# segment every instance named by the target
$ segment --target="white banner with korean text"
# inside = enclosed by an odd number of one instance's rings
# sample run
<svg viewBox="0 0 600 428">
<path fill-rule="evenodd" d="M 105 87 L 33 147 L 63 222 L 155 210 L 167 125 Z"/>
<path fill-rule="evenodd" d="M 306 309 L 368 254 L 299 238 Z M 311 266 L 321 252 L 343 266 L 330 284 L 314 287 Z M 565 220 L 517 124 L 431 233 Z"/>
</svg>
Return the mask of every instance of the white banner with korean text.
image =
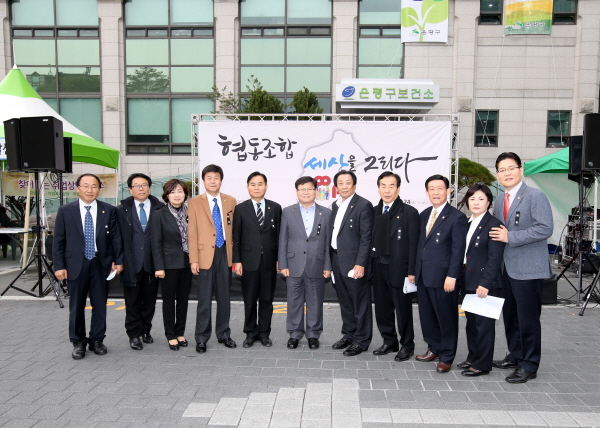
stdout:
<svg viewBox="0 0 600 428">
<path fill-rule="evenodd" d="M 217 164 L 224 169 L 224 178 L 221 190 L 241 201 L 249 198 L 246 183 L 248 175 L 255 171 L 263 172 L 268 178 L 268 189 L 266 197 L 279 203 L 284 207 L 297 202 L 294 183 L 297 178 L 306 175 L 316 178 L 318 185 L 317 202 L 329 207 L 337 197 L 332 178 L 340 169 L 353 170 L 357 176 L 357 193 L 365 197 L 375 204 L 379 201 L 376 178 L 385 171 L 392 171 L 401 177 L 401 198 L 421 211 L 430 205 L 424 186 L 425 181 L 430 175 L 441 174 L 449 178 L 451 158 L 452 122 L 403 121 L 385 122 L 375 121 L 371 122 L 255 121 L 242 122 L 234 121 L 201 121 L 198 126 L 199 172 L 208 164 Z M 204 191 L 199 173 L 200 189 Z"/>
</svg>

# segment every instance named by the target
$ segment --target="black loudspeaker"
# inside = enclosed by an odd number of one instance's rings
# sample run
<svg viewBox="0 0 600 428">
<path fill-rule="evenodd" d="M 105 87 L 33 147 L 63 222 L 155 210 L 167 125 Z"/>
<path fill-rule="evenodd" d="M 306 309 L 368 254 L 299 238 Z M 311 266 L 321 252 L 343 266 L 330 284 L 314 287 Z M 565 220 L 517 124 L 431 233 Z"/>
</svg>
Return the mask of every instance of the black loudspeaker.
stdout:
<svg viewBox="0 0 600 428">
<path fill-rule="evenodd" d="M 65 171 L 65 154 L 63 134 L 63 126 L 61 121 L 54 117 L 50 116 L 46 117 L 24 117 L 20 119 L 21 123 L 20 129 L 21 135 L 21 152 L 22 170 L 27 172 L 60 171 Z"/>
<path fill-rule="evenodd" d="M 6 152 L 8 164 L 8 171 L 22 171 L 21 152 L 20 120 L 21 119 L 16 118 L 3 121 L 4 127 Z"/>
<path fill-rule="evenodd" d="M 542 305 L 557 305 L 557 277 L 559 277 L 555 274 L 550 277 L 544 280 L 541 297 Z"/>
<path fill-rule="evenodd" d="M 64 137 L 64 155 L 65 165 L 64 172 L 67 173 L 71 173 L 73 172 L 72 167 L 72 137 Z"/>
<path fill-rule="evenodd" d="M 583 136 L 571 136 L 571 140 L 569 148 L 569 174 L 580 174 L 582 171 L 582 160 L 583 140 Z"/>
<path fill-rule="evenodd" d="M 600 113 L 594 113 L 592 114 L 585 114 L 584 119 L 583 146 L 583 170 L 593 170 L 600 169 Z"/>
</svg>

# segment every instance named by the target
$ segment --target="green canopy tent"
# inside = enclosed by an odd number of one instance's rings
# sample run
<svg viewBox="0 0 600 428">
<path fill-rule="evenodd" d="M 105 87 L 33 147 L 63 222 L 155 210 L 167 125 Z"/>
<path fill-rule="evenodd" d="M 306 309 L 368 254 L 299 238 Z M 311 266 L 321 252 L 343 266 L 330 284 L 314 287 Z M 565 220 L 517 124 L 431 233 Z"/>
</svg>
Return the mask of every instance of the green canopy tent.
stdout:
<svg viewBox="0 0 600 428">
<path fill-rule="evenodd" d="M 565 148 L 553 153 L 531 161 L 525 162 L 524 167 L 524 175 L 528 176 L 539 173 L 552 173 L 567 174 L 569 171 L 569 148 Z"/>
<path fill-rule="evenodd" d="M 120 151 L 107 146 L 87 135 L 64 119 L 43 100 L 31 86 L 19 69 L 15 66 L 0 83 L 0 139 L 4 138 L 4 129 L 2 122 L 13 118 L 43 116 L 54 116 L 63 122 L 63 133 L 65 137 L 72 137 L 72 161 L 80 162 L 98 165 L 118 170 Z"/>
</svg>

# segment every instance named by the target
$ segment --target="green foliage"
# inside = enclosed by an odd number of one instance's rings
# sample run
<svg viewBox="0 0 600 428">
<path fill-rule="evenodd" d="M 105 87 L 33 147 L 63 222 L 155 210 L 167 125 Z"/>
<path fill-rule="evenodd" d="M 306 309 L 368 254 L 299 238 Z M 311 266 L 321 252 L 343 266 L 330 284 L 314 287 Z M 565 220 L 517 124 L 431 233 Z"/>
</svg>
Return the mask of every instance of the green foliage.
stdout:
<svg viewBox="0 0 600 428">
<path fill-rule="evenodd" d="M 248 80 L 247 90 L 250 92 L 249 98 L 239 93 L 236 97 L 232 92 L 226 93 L 226 86 L 220 91 L 215 84 L 213 87 L 213 94 L 206 96 L 212 100 L 217 108 L 211 113 L 218 114 L 262 113 L 269 114 L 283 113 L 285 106 L 282 102 L 275 97 L 264 90 L 260 82 L 252 75 Z M 251 120 L 260 120 L 257 116 Z"/>
<path fill-rule="evenodd" d="M 323 109 L 319 106 L 318 102 L 317 97 L 314 93 L 310 91 L 305 87 L 303 87 L 303 90 L 298 91 L 294 96 L 293 100 L 290 105 L 295 108 L 295 113 L 318 114 L 322 113 Z M 297 120 L 308 120 L 308 117 L 299 116 Z"/>
<path fill-rule="evenodd" d="M 149 93 L 164 92 L 168 90 L 169 80 L 165 73 L 152 67 L 142 67 L 135 69 L 134 74 L 127 76 L 127 92 L 136 92 Z"/>
<path fill-rule="evenodd" d="M 12 218 L 15 219 L 15 222 L 23 226 L 25 220 L 26 202 L 26 196 L 5 196 L 5 203 L 7 210 Z M 33 213 L 35 212 L 35 198 L 31 196 L 30 205 L 30 212 Z"/>
<path fill-rule="evenodd" d="M 487 167 L 463 157 L 462 156 L 459 160 L 458 192 L 475 184 L 480 183 L 489 186 L 496 181 L 496 177 L 491 173 Z M 452 169 L 452 174 L 454 174 L 454 166 Z"/>
</svg>

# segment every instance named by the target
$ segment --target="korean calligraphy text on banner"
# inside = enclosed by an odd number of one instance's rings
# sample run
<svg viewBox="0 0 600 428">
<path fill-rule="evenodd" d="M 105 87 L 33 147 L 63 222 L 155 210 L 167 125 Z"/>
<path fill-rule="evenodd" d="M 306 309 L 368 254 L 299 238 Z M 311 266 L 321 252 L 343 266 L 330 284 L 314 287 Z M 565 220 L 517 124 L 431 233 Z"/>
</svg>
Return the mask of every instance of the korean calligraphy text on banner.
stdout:
<svg viewBox="0 0 600 428">
<path fill-rule="evenodd" d="M 2 194 L 10 196 L 26 196 L 29 174 L 17 172 L 2 172 Z M 96 174 L 102 180 L 102 187 L 99 197 L 104 198 L 113 198 L 117 197 L 117 174 Z M 79 198 L 77 191 L 76 182 L 78 175 L 72 174 L 63 174 L 63 183 L 62 181 L 63 194 L 65 198 Z M 60 190 L 57 183 L 51 183 L 45 180 L 43 184 L 44 193 L 47 198 L 60 197 Z M 35 195 L 35 186 L 32 181 L 31 197 Z"/>
<path fill-rule="evenodd" d="M 448 0 L 402 0 L 401 15 L 401 39 L 403 43 L 410 42 L 448 42 Z"/>
<path fill-rule="evenodd" d="M 553 0 L 504 0 L 505 35 L 541 34 L 546 35 L 551 35 L 553 6 Z"/>
</svg>

